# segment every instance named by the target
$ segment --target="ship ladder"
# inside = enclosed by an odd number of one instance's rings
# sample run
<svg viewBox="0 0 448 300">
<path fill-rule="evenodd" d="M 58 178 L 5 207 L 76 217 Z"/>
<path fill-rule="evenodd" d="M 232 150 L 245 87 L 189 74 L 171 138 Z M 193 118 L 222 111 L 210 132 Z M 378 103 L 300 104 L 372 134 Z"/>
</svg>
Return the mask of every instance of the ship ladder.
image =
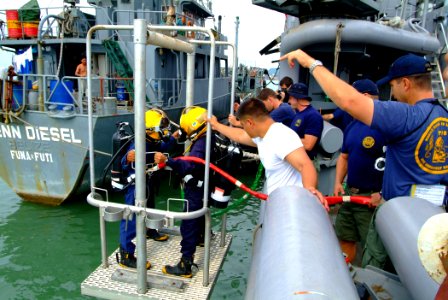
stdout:
<svg viewBox="0 0 448 300">
<path fill-rule="evenodd" d="M 133 78 L 133 70 L 122 50 L 118 42 L 110 40 L 104 40 L 102 43 L 105 48 L 108 55 L 113 65 L 116 70 L 119 77 L 126 78 Z M 127 91 L 129 94 L 129 99 L 133 100 L 134 89 L 134 85 L 132 80 L 123 80 Z"/>
<path fill-rule="evenodd" d="M 432 90 L 433 88 L 434 97 L 440 99 L 440 100 L 444 99 L 446 101 L 447 95 L 446 97 L 446 92 L 440 64 L 438 59 L 436 55 L 431 64 L 433 66 L 433 70 L 431 72 Z"/>
<path fill-rule="evenodd" d="M 437 23 L 437 26 L 435 31 L 435 35 L 439 40 L 443 41 L 442 47 L 439 50 L 438 55 L 434 56 L 432 65 L 435 67 L 431 73 L 432 84 L 434 95 L 437 98 L 448 108 L 448 95 L 447 95 L 444 81 L 443 76 L 443 70 L 441 69 L 440 62 L 438 58 L 444 55 L 443 51 L 444 49 L 448 51 L 448 41 L 446 35 L 444 24 L 445 19 L 444 17 L 440 17 L 436 19 Z"/>
</svg>

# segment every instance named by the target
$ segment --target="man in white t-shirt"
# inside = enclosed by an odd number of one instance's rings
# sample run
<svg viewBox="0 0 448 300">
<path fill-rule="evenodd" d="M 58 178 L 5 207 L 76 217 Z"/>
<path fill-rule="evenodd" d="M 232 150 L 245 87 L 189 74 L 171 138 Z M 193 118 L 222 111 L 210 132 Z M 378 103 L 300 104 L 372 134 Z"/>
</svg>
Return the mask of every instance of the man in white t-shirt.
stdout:
<svg viewBox="0 0 448 300">
<path fill-rule="evenodd" d="M 324 206 L 328 209 L 328 204 L 320 192 L 316 190 L 317 182 L 317 173 L 312 162 L 309 158 L 298 135 L 291 129 L 281 123 L 276 123 L 270 116 L 263 102 L 255 98 L 251 98 L 240 105 L 237 116 L 241 123 L 242 128 L 230 127 L 218 122 L 214 116 L 208 120 L 213 129 L 217 131 L 238 143 L 257 147 L 261 161 L 265 169 L 267 191 L 268 195 L 279 187 L 293 185 L 303 187 L 307 189 L 312 193 L 317 196 Z"/>
</svg>

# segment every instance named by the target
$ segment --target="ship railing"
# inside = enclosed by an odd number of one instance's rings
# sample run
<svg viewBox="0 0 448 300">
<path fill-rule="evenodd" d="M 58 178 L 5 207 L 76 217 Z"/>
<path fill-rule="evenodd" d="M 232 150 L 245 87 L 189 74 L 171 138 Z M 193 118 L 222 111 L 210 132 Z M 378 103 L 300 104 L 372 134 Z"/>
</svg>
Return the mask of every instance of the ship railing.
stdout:
<svg viewBox="0 0 448 300">
<path fill-rule="evenodd" d="M 178 99 L 180 95 L 182 80 L 179 78 L 153 78 L 149 80 L 149 97 L 151 100 L 151 102 L 156 102 L 164 106 L 170 106 L 170 99 Z"/>
<path fill-rule="evenodd" d="M 166 23 L 166 11 L 154 10 L 150 10 L 143 4 L 141 9 L 135 10 L 118 9 L 113 11 L 110 18 L 106 18 L 110 24 L 121 25 L 132 25 L 134 18 L 145 19 L 148 24 L 162 24 Z M 173 30 L 168 30 L 166 29 L 157 31 L 171 37 L 175 37 L 185 41 L 190 39 L 201 40 L 209 40 L 208 36 L 202 32 L 197 32 L 189 30 Z M 133 37 L 125 31 L 121 30 L 114 30 L 108 37 L 103 36 L 102 39 L 115 39 L 120 42 L 121 48 L 124 52 L 126 57 L 130 63 L 134 63 L 134 58 L 130 50 L 126 46 L 126 41 L 132 41 Z M 185 23 L 191 22 L 194 26 L 205 27 L 205 20 L 202 18 L 195 18 L 185 14 L 180 13 L 176 13 L 174 20 L 172 25 L 178 25 L 180 20 L 182 20 L 185 16 Z M 212 31 L 216 40 L 227 41 L 227 37 L 213 30 Z M 225 47 L 216 48 L 217 54 L 224 55 Z M 157 101 L 162 101 L 159 96 Z"/>
<path fill-rule="evenodd" d="M 200 27 L 180 26 L 161 26 L 147 25 L 146 20 L 136 19 L 133 26 L 125 25 L 95 26 L 90 29 L 86 40 L 87 57 L 88 107 L 89 147 L 89 170 L 91 181 L 91 191 L 87 198 L 88 203 L 100 208 L 100 224 L 102 263 L 103 267 L 108 267 L 104 213 L 107 207 L 116 208 L 130 211 L 136 213 L 136 230 L 137 250 L 139 254 L 137 258 L 137 292 L 143 295 L 147 291 L 145 219 L 149 213 L 159 219 L 166 219 L 168 224 L 174 219 L 193 219 L 205 215 L 205 241 L 203 286 L 209 286 L 209 266 L 210 260 L 211 218 L 208 206 L 209 192 L 208 186 L 210 170 L 211 138 L 212 131 L 209 123 L 206 135 L 206 154 L 205 158 L 203 207 L 197 211 L 187 212 L 177 212 L 146 208 L 146 167 L 145 163 L 146 158 L 145 139 L 145 128 L 144 119 L 146 108 L 146 54 L 146 46 L 150 44 L 187 53 L 186 107 L 193 104 L 194 84 L 195 47 L 191 43 L 208 43 L 210 47 L 209 76 L 207 112 L 209 119 L 213 113 L 213 94 L 216 45 L 231 45 L 234 51 L 234 61 L 236 61 L 236 53 L 234 44 L 215 42 L 212 30 Z M 135 205 L 129 205 L 114 203 L 102 199 L 98 192 L 99 188 L 95 187 L 95 160 L 94 149 L 92 97 L 91 88 L 92 71 L 91 69 L 92 35 L 99 30 L 133 30 L 134 36 L 134 54 L 135 58 L 134 83 L 135 90 L 134 105 L 134 119 L 136 154 L 135 177 Z M 210 40 L 206 42 L 202 41 L 182 41 L 166 36 L 155 31 L 168 29 L 201 31 L 209 36 Z M 234 66 L 232 82 L 231 101 L 229 111 L 232 111 L 235 91 L 235 66 Z M 221 246 L 224 246 L 225 230 L 221 235 Z M 222 227 L 226 226 L 224 221 Z"/>
<path fill-rule="evenodd" d="M 30 111 L 39 111 L 52 112 L 54 116 L 59 117 L 69 114 L 87 114 L 87 95 L 82 93 L 82 86 L 86 87 L 86 83 L 87 77 L 66 76 L 59 78 L 55 75 L 19 74 L 14 81 L 12 105 L 14 111 L 23 108 Z M 121 113 L 127 113 L 128 104 L 128 100 L 133 98 L 132 94 L 126 91 L 124 87 L 121 83 L 126 80 L 132 80 L 132 78 L 106 77 L 96 76 L 92 78 L 93 112 L 98 115 L 103 115 Z M 45 88 L 40 91 L 38 85 L 39 78 Z M 5 103 L 5 97 L 6 93 L 2 93 L 2 103 Z M 40 96 L 43 101 L 38 101 Z"/>
<path fill-rule="evenodd" d="M 2 85 L 1 99 L 1 103 L 3 110 L 7 107 L 6 103 L 7 91 L 6 93 L 7 88 L 11 88 L 12 92 L 10 102 L 11 100 L 11 108 L 13 112 L 18 112 L 23 110 L 29 104 L 29 100 L 28 95 L 32 88 L 32 84 L 35 79 L 36 81 L 36 76 L 33 74 L 18 74 L 12 78 L 12 86 L 10 86 L 4 82 Z M 8 77 L 5 81 L 10 82 Z"/>
<path fill-rule="evenodd" d="M 185 79 L 175 78 L 154 78 L 149 80 L 149 93 L 150 103 L 156 105 L 160 107 L 170 107 L 175 106 L 179 99 L 182 99 L 182 89 L 186 84 L 187 81 Z M 195 87 L 206 86 L 208 83 L 208 78 L 195 78 Z M 230 93 L 225 93 L 220 95 L 216 95 L 212 98 L 215 100 L 219 100 L 223 98 L 227 98 Z M 231 78 L 227 76 L 225 77 L 215 78 L 215 82 L 216 81 L 222 80 L 230 82 Z"/>
<path fill-rule="evenodd" d="M 112 17 L 113 23 L 123 25 L 132 25 L 134 18 L 145 19 L 147 23 L 156 25 L 157 24 L 171 26 L 186 26 L 190 21 L 192 26 L 205 27 L 205 22 L 203 18 L 195 18 L 182 13 L 175 13 L 175 16 L 171 24 L 167 23 L 166 17 L 167 11 L 161 10 L 146 10 L 144 4 L 142 9 L 134 10 L 127 10 L 121 9 L 112 11 Z M 169 28 L 170 29 L 158 29 L 158 31 L 172 37 L 176 37 L 184 39 L 207 40 L 208 36 L 202 32 L 197 32 L 189 30 L 177 30 Z M 227 38 L 225 36 L 213 30 L 212 31 L 216 40 L 225 39 Z M 120 33 L 124 39 L 131 40 L 133 36 Z M 185 24 L 181 23 L 183 18 L 185 18 Z"/>
<path fill-rule="evenodd" d="M 134 94 L 126 90 L 124 81 L 132 81 L 133 78 L 112 77 L 92 76 L 91 92 L 93 101 L 93 113 L 99 115 L 103 115 L 121 113 L 127 113 L 128 104 L 134 98 Z M 72 99 L 75 104 L 77 113 L 83 114 L 87 114 L 88 109 L 87 94 L 87 77 L 65 76 L 62 81 L 68 80 L 76 84 L 78 88 L 70 93 Z"/>
</svg>

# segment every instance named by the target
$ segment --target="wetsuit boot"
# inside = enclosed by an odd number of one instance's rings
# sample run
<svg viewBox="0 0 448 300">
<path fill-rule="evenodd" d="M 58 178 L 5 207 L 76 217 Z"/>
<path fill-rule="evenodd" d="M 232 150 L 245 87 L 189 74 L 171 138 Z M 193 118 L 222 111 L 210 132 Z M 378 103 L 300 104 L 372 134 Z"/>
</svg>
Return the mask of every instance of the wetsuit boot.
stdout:
<svg viewBox="0 0 448 300">
<path fill-rule="evenodd" d="M 157 230 L 148 228 L 146 232 L 146 238 L 148 239 L 152 239 L 155 241 L 159 241 L 164 242 L 162 241 L 167 241 L 169 237 L 167 234 L 160 234 Z"/>
<path fill-rule="evenodd" d="M 193 258 L 183 257 L 182 257 L 177 265 L 173 266 L 171 266 L 167 265 L 162 268 L 162 273 L 167 274 L 184 277 L 187 278 L 191 278 L 193 274 L 191 269 L 193 265 L 194 266 L 197 267 L 197 265 L 193 263 Z"/>
<path fill-rule="evenodd" d="M 118 264 L 123 267 L 132 268 L 136 268 L 137 266 L 137 260 L 133 253 L 129 253 L 120 247 L 119 253 L 116 253 L 116 259 Z M 151 265 L 151 264 L 148 260 L 146 263 L 146 269 L 150 269 Z"/>
</svg>

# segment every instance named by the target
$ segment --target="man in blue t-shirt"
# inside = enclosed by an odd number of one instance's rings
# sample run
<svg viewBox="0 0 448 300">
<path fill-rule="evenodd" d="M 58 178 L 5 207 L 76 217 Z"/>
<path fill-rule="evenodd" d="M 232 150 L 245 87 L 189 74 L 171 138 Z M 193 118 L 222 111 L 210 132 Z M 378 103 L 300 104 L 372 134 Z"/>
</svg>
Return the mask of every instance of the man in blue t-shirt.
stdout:
<svg viewBox="0 0 448 300">
<path fill-rule="evenodd" d="M 392 64 L 386 77 L 379 81 L 378 85 L 389 83 L 392 95 L 399 101 L 375 101 L 361 94 L 355 89 L 333 74 L 318 61 L 299 49 L 283 56 L 279 60 L 287 60 L 291 67 L 296 59 L 304 67 L 309 68 L 311 73 L 328 96 L 341 108 L 363 123 L 382 133 L 387 145 L 386 158 L 386 167 L 383 180 L 382 196 L 386 201 L 399 196 L 412 196 L 416 194 L 440 205 L 446 203 L 446 185 L 448 181 L 448 162 L 446 150 L 448 143 L 448 112 L 434 97 L 431 81 L 431 64 L 422 57 L 412 54 L 408 54 L 399 58 Z M 370 258 L 365 259 L 367 253 L 365 251 L 362 265 L 371 264 L 382 267 L 387 256 L 383 253 L 372 254 Z M 424 190 L 430 190 L 433 195 L 430 200 Z M 369 243 L 368 237 L 366 248 Z"/>
<path fill-rule="evenodd" d="M 282 103 L 281 96 L 271 89 L 269 88 L 263 88 L 260 92 L 257 99 L 262 100 L 265 106 L 268 111 L 271 118 L 276 122 L 280 122 L 289 127 L 291 122 L 295 115 L 295 111 L 286 103 Z M 242 127 L 241 124 L 234 115 L 230 114 L 228 118 L 229 124 L 235 127 Z"/>
<path fill-rule="evenodd" d="M 349 261 L 353 262 L 356 257 L 356 243 L 360 241 L 361 249 L 364 247 L 369 226 L 375 207 L 379 204 L 381 197 L 379 193 L 381 189 L 383 176 L 383 172 L 375 168 L 376 160 L 383 156 L 384 139 L 378 131 L 373 129 L 357 120 L 353 120 L 344 132 L 344 139 L 340 155 L 336 165 L 336 173 L 334 187 L 334 195 L 337 196 L 346 194 L 351 195 L 363 195 L 372 197 L 369 206 L 348 202 L 344 202 L 339 209 L 335 224 L 335 229 L 342 251 L 346 254 Z M 378 99 L 378 89 L 375 83 L 368 79 L 363 79 L 354 82 L 352 85 L 361 93 L 373 99 Z M 346 176 L 347 191 L 345 191 L 342 184 Z"/>
<path fill-rule="evenodd" d="M 343 131 L 344 131 L 347 126 L 353 121 L 353 117 L 349 114 L 338 107 L 331 113 L 322 115 L 322 116 L 324 120 L 329 122 L 333 125 L 339 128 Z"/>
<path fill-rule="evenodd" d="M 271 89 L 267 88 L 263 88 L 260 92 L 257 98 L 263 101 L 266 107 L 269 112 L 271 118 L 276 122 L 280 122 L 289 127 L 291 122 L 295 115 L 294 110 L 286 103 L 282 103 L 281 96 Z"/>
<path fill-rule="evenodd" d="M 315 158 L 317 154 L 319 142 L 323 131 L 323 119 L 319 112 L 311 106 L 312 99 L 308 94 L 308 87 L 302 83 L 295 83 L 288 89 L 289 97 L 289 102 L 292 108 L 296 110 L 296 114 L 290 125 L 291 128 L 298 134 L 301 139 L 305 149 L 311 160 Z"/>
</svg>

